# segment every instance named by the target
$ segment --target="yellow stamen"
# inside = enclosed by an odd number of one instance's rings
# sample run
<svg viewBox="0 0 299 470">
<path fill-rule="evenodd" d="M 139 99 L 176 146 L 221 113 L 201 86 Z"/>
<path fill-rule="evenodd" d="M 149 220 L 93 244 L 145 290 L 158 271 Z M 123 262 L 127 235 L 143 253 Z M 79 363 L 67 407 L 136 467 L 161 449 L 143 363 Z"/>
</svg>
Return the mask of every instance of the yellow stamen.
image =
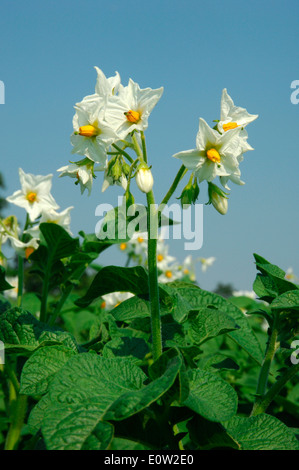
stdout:
<svg viewBox="0 0 299 470">
<path fill-rule="evenodd" d="M 159 262 L 163 261 L 164 258 L 163 255 L 159 254 L 157 257 L 157 261 Z"/>
<path fill-rule="evenodd" d="M 137 240 L 140 244 L 141 243 L 144 241 L 144 238 L 140 237 L 139 236 Z"/>
<path fill-rule="evenodd" d="M 233 129 L 239 126 L 238 125 L 236 122 L 228 122 L 230 123 L 223 124 L 223 129 L 225 132 L 231 129 Z"/>
<path fill-rule="evenodd" d="M 119 302 L 115 304 L 114 308 L 115 308 L 120 305 L 121 302 Z"/>
<path fill-rule="evenodd" d="M 92 125 L 84 125 L 86 126 L 81 126 L 79 129 L 79 135 L 86 137 L 93 137 L 99 135 L 99 129 Z"/>
<path fill-rule="evenodd" d="M 129 111 L 124 113 L 128 121 L 132 123 L 137 123 L 140 119 L 140 113 L 138 111 L 130 110 Z"/>
<path fill-rule="evenodd" d="M 28 192 L 26 198 L 30 203 L 34 203 L 37 199 L 37 193 L 33 192 Z"/>
<path fill-rule="evenodd" d="M 168 271 L 165 272 L 165 276 L 170 279 L 171 277 L 172 279 L 172 272 L 168 270 Z"/>
<path fill-rule="evenodd" d="M 183 273 L 186 275 L 189 274 L 189 270 L 188 269 L 184 269 Z"/>
<path fill-rule="evenodd" d="M 120 245 L 120 249 L 123 251 L 126 249 L 127 245 L 126 243 L 121 243 Z"/>
<path fill-rule="evenodd" d="M 212 148 L 207 151 L 207 158 L 211 161 L 215 163 L 219 163 L 221 160 L 220 154 L 219 153 L 216 149 Z"/>
<path fill-rule="evenodd" d="M 27 247 L 25 250 L 25 256 L 27 260 L 31 254 L 35 251 L 34 248 L 30 247 Z"/>
</svg>

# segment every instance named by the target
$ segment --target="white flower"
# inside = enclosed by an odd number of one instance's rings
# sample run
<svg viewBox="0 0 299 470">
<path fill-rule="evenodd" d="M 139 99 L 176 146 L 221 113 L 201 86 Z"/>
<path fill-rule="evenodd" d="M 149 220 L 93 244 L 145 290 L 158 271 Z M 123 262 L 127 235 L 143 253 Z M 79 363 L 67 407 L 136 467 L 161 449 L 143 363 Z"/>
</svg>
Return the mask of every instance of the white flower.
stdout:
<svg viewBox="0 0 299 470">
<path fill-rule="evenodd" d="M 195 264 L 193 259 L 191 255 L 189 255 L 184 259 L 182 267 L 182 272 L 184 276 L 188 276 L 192 282 L 196 280 L 195 268 Z"/>
<path fill-rule="evenodd" d="M 86 97 L 79 103 L 75 105 L 76 112 L 73 119 L 74 132 L 71 137 L 71 142 L 74 147 L 72 153 L 83 155 L 93 161 L 101 164 L 105 164 L 107 157 L 107 150 L 110 145 L 117 140 L 117 137 L 112 129 L 104 121 L 106 98 L 105 98 L 95 94 Z"/>
<path fill-rule="evenodd" d="M 92 187 L 94 175 L 95 171 L 104 171 L 105 165 L 94 166 L 94 162 L 90 161 L 91 160 L 86 159 L 87 161 L 85 165 L 77 165 L 76 163 L 72 163 L 57 170 L 58 172 L 62 172 L 58 177 L 68 176 L 76 179 L 75 184 L 80 184 L 81 194 L 83 194 L 86 188 L 89 196 L 90 195 Z"/>
<path fill-rule="evenodd" d="M 95 89 L 95 93 L 101 96 L 109 96 L 116 95 L 118 92 L 120 85 L 120 76 L 118 72 L 115 73 L 117 74 L 113 77 L 106 78 L 102 70 L 97 67 L 95 67 L 95 68 L 97 72 L 97 80 Z"/>
<path fill-rule="evenodd" d="M 168 268 L 176 259 L 175 257 L 171 256 L 168 255 L 169 247 L 169 245 L 165 244 L 163 240 L 159 239 L 158 238 L 157 245 L 157 265 L 158 269 L 165 272 Z"/>
<path fill-rule="evenodd" d="M 286 272 L 285 279 L 289 280 L 290 281 L 295 283 L 299 283 L 299 278 L 294 274 L 293 269 L 292 267 L 289 267 Z"/>
<path fill-rule="evenodd" d="M 153 186 L 154 182 L 151 170 L 147 168 L 142 168 L 137 171 L 136 178 L 136 182 L 138 187 L 142 192 L 147 193 L 151 191 Z"/>
<path fill-rule="evenodd" d="M 112 292 L 114 293 L 107 294 L 102 296 L 103 302 L 101 306 L 103 308 L 107 310 L 111 310 L 116 307 L 121 303 L 126 300 L 134 296 L 135 295 L 129 292 Z"/>
<path fill-rule="evenodd" d="M 150 88 L 140 89 L 139 85 L 130 79 L 128 86 L 120 89 L 118 96 L 114 96 L 108 97 L 105 117 L 106 121 L 116 132 L 121 140 L 134 130 L 143 131 L 147 129 L 148 125 L 148 117 L 160 98 L 163 92 L 163 88 L 155 89 L 154 90 Z"/>
<path fill-rule="evenodd" d="M 29 241 L 25 243 L 18 239 L 13 237 L 9 237 L 12 246 L 17 254 L 22 257 L 28 259 L 31 254 L 39 247 L 39 241 L 37 238 L 33 238 Z"/>
<path fill-rule="evenodd" d="M 22 189 L 17 191 L 11 196 L 7 197 L 7 201 L 25 209 L 29 215 L 32 222 L 41 214 L 43 210 L 45 211 L 53 209 L 58 209 L 59 207 L 50 193 L 52 182 L 52 173 L 46 176 L 27 174 L 20 168 L 19 171 L 19 175 Z"/>
<path fill-rule="evenodd" d="M 138 256 L 141 255 L 146 255 L 147 251 L 148 243 L 148 233 L 146 232 L 135 232 L 132 238 L 128 241 L 128 245 L 133 253 Z"/>
<path fill-rule="evenodd" d="M 6 298 L 14 300 L 17 299 L 18 293 L 18 276 L 13 276 L 15 277 L 7 277 L 6 280 L 12 287 L 13 285 L 13 289 L 9 289 L 5 291 L 4 290 L 4 295 Z"/>
<path fill-rule="evenodd" d="M 43 212 L 40 220 L 40 224 L 43 223 L 52 223 L 62 226 L 71 236 L 70 225 L 71 220 L 70 211 L 74 208 L 72 206 L 59 213 L 53 210 L 47 212 Z M 39 224 L 25 231 L 25 233 L 29 233 L 33 238 L 39 239 Z"/>
<path fill-rule="evenodd" d="M 207 258 L 198 258 L 198 261 L 200 261 L 202 266 L 201 265 L 202 272 L 204 272 L 206 271 L 208 267 L 212 266 L 212 265 L 216 259 L 215 257 L 211 257 Z"/>
<path fill-rule="evenodd" d="M 218 176 L 223 177 L 229 177 L 233 175 L 234 181 L 238 184 L 243 184 L 240 180 L 239 160 L 242 153 L 242 142 L 240 138 L 240 134 L 241 128 L 234 129 L 222 135 L 213 129 L 200 117 L 199 130 L 196 139 L 196 149 L 184 151 L 173 155 L 176 158 L 181 159 L 184 165 L 195 174 L 199 183 L 206 179 L 209 182 L 213 180 Z"/>
<path fill-rule="evenodd" d="M 258 115 L 253 115 L 249 114 L 245 108 L 235 106 L 233 100 L 228 94 L 225 88 L 222 93 L 221 102 L 221 116 L 220 120 L 218 124 L 218 128 L 219 132 L 223 133 L 229 130 L 239 127 L 243 128 L 253 121 L 258 118 Z M 250 145 L 248 149 L 251 149 Z"/>
<path fill-rule="evenodd" d="M 183 276 L 182 270 L 181 267 L 177 261 L 166 268 L 158 277 L 158 281 L 162 283 L 165 283 L 174 281 L 182 278 Z"/>
</svg>

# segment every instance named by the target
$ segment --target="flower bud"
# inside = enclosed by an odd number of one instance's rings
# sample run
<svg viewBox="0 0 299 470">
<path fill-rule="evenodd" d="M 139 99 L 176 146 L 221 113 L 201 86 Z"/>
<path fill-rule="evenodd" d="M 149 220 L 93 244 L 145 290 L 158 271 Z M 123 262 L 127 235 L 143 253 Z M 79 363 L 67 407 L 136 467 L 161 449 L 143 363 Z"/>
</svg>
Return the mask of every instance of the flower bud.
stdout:
<svg viewBox="0 0 299 470">
<path fill-rule="evenodd" d="M 228 207 L 228 199 L 225 197 L 220 196 L 219 194 L 215 193 L 212 198 L 212 204 L 217 211 L 221 214 L 224 215 L 227 213 Z"/>
<path fill-rule="evenodd" d="M 140 168 L 137 172 L 136 177 L 136 182 L 138 187 L 142 192 L 147 193 L 151 191 L 154 182 L 152 174 L 150 169 L 149 169 L 145 167 L 144 168 Z"/>
<path fill-rule="evenodd" d="M 117 158 L 113 166 L 111 167 L 110 174 L 114 181 L 118 181 L 122 175 L 123 171 L 122 169 L 122 165 L 119 159 Z"/>
<path fill-rule="evenodd" d="M 131 206 L 135 204 L 135 201 L 133 196 L 129 190 L 128 190 L 125 192 L 126 204 L 127 209 Z"/>
<path fill-rule="evenodd" d="M 212 204 L 217 211 L 224 216 L 227 212 L 228 208 L 228 199 L 226 196 L 227 193 L 224 193 L 219 187 L 214 184 L 209 182 L 209 186 L 208 190 L 209 196 L 209 200 L 208 204 Z"/>
<path fill-rule="evenodd" d="M 197 183 L 197 179 L 195 177 L 192 185 L 192 180 L 193 176 L 192 174 L 189 182 L 183 190 L 180 197 L 177 199 L 180 199 L 182 208 L 185 208 L 189 206 L 193 203 L 194 205 L 198 197 L 200 192 L 199 187 Z"/>
</svg>

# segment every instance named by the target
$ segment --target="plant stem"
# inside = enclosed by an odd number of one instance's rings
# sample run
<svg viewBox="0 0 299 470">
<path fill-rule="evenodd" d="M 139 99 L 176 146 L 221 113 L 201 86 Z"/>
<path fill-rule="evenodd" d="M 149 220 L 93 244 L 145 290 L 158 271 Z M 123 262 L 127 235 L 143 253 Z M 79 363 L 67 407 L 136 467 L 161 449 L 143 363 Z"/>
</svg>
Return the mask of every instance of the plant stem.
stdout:
<svg viewBox="0 0 299 470">
<path fill-rule="evenodd" d="M 134 145 L 134 149 L 138 157 L 143 157 L 143 159 L 147 158 L 146 155 L 145 143 L 141 144 L 143 145 L 143 153 L 141 150 L 139 144 L 137 140 L 136 135 L 134 132 L 132 136 L 132 141 Z"/>
<path fill-rule="evenodd" d="M 63 292 L 57 305 L 49 321 L 49 325 L 52 326 L 53 326 L 64 304 L 70 294 L 73 289 L 73 285 L 69 285 Z"/>
<path fill-rule="evenodd" d="M 259 407 L 265 396 L 267 387 L 270 368 L 279 344 L 277 341 L 278 335 L 278 328 L 279 314 L 275 312 L 274 316 L 271 334 L 268 343 L 264 359 L 260 373 L 256 393 L 256 398 L 251 415 L 255 415 L 256 411 Z"/>
<path fill-rule="evenodd" d="M 11 422 L 9 430 L 6 439 L 5 446 L 5 450 L 14 450 L 19 439 L 23 425 L 26 412 L 27 408 L 27 396 L 19 394 L 20 386 L 19 382 L 16 376 L 13 366 L 12 366 L 7 363 L 5 365 L 5 371 L 9 379 L 10 399 L 9 409 L 11 414 Z"/>
<path fill-rule="evenodd" d="M 153 349 L 152 353 L 154 361 L 158 359 L 162 353 L 162 342 L 161 319 L 160 315 L 159 292 L 158 280 L 157 257 L 158 222 L 157 210 L 153 191 L 152 190 L 146 194 L 147 200 L 147 220 L 148 242 L 148 260 L 149 282 L 149 293 L 151 313 L 151 325 Z M 136 138 L 135 133 L 132 138 L 136 148 L 136 153 L 147 163 L 147 153 L 144 132 L 141 133 L 142 145 L 142 154 L 139 155 L 139 149 L 141 151 Z"/>
<path fill-rule="evenodd" d="M 19 440 L 21 432 L 23 426 L 27 408 L 27 396 L 20 394 L 14 404 L 13 408 L 13 412 L 11 424 L 6 438 L 5 446 L 5 450 L 15 450 L 17 444 Z"/>
<path fill-rule="evenodd" d="M 129 162 L 132 163 L 133 163 L 133 158 L 126 152 L 115 144 L 112 144 L 112 146 L 118 150 L 118 152 L 128 159 Z"/>
<path fill-rule="evenodd" d="M 23 288 L 24 276 L 24 261 L 22 257 L 20 256 L 18 256 L 18 286 L 17 303 L 17 307 L 21 307 L 22 305 Z"/>
<path fill-rule="evenodd" d="M 165 196 L 162 201 L 160 205 L 160 206 L 163 204 L 167 204 L 167 203 L 173 194 L 177 187 L 179 183 L 188 170 L 184 165 L 182 165 L 179 170 L 170 188 Z"/>
<path fill-rule="evenodd" d="M 148 215 L 148 259 L 149 281 L 149 288 L 151 312 L 151 324 L 153 348 L 153 357 L 154 361 L 157 360 L 162 353 L 162 345 L 161 322 L 160 313 L 158 280 L 157 261 L 157 245 L 158 221 L 153 212 L 156 209 L 153 191 L 147 192 Z"/>
<path fill-rule="evenodd" d="M 20 256 L 18 256 L 18 291 L 17 302 L 17 306 L 20 307 L 22 306 L 23 286 L 24 280 L 24 259 Z M 30 224 L 30 220 L 27 212 L 26 220 L 23 232 L 27 229 Z M 23 242 L 26 235 L 26 234 L 23 233 L 21 239 L 22 243 Z"/>
<path fill-rule="evenodd" d="M 252 412 L 252 416 L 255 416 L 264 412 L 265 412 L 268 407 L 275 397 L 279 394 L 281 390 L 289 380 L 295 376 L 299 371 L 299 363 L 288 369 L 284 375 L 277 380 L 277 381 L 270 389 L 265 395 L 259 404 L 255 408 Z"/>
<path fill-rule="evenodd" d="M 143 131 L 141 131 L 141 138 L 143 153 L 143 158 L 146 163 L 147 163 L 147 151 L 146 147 L 145 136 Z"/>
</svg>

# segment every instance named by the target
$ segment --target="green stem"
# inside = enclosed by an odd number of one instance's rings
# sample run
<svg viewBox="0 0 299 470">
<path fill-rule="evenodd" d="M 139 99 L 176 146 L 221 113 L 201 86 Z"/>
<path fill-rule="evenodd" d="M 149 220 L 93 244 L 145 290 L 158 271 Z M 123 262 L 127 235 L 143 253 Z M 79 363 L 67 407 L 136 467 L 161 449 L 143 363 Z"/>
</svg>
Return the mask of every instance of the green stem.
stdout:
<svg viewBox="0 0 299 470">
<path fill-rule="evenodd" d="M 23 426 L 27 408 L 27 396 L 20 394 L 17 399 L 13 406 L 13 410 L 12 419 L 8 433 L 6 439 L 5 446 L 5 450 L 15 450 L 20 437 L 22 428 Z"/>
<path fill-rule="evenodd" d="M 143 158 L 146 163 L 147 163 L 148 159 L 147 161 L 147 152 L 146 145 L 145 136 L 143 131 L 141 131 L 141 138 L 143 154 Z"/>
<path fill-rule="evenodd" d="M 167 203 L 173 194 L 177 187 L 179 183 L 188 170 L 184 165 L 182 165 L 179 170 L 170 188 L 165 196 L 162 201 L 160 205 L 167 204 Z"/>
<path fill-rule="evenodd" d="M 22 306 L 23 286 L 24 280 L 24 261 L 23 257 L 19 256 L 18 257 L 18 291 L 17 302 L 17 306 L 20 307 Z M 23 232 L 27 229 L 30 224 L 30 219 L 28 214 L 27 212 L 26 219 L 26 220 Z M 22 243 L 24 241 L 26 234 L 23 233 L 21 239 Z"/>
<path fill-rule="evenodd" d="M 269 375 L 271 366 L 273 360 L 279 344 L 277 341 L 278 335 L 278 328 L 279 314 L 276 313 L 274 317 L 273 322 L 271 334 L 268 343 L 266 352 L 260 373 L 256 393 L 256 398 L 251 415 L 255 415 L 256 411 L 259 407 L 265 396 L 267 388 L 268 380 Z"/>
<path fill-rule="evenodd" d="M 154 361 L 158 359 L 162 353 L 162 342 L 161 319 L 160 315 L 159 292 L 158 280 L 157 257 L 158 222 L 157 212 L 153 190 L 152 190 L 146 194 L 147 200 L 147 220 L 148 242 L 148 260 L 149 282 L 149 293 L 151 313 L 151 326 L 153 350 L 153 359 Z M 136 148 L 136 153 L 147 163 L 147 154 L 145 138 L 142 131 L 141 136 L 143 153 L 141 156 L 141 151 L 134 133 L 132 138 Z"/>
<path fill-rule="evenodd" d="M 22 306 L 23 286 L 24 278 L 24 259 L 20 256 L 18 256 L 18 291 L 17 302 L 17 306 L 20 307 Z"/>
<path fill-rule="evenodd" d="M 277 380 L 277 381 L 264 396 L 260 403 L 256 406 L 252 412 L 252 417 L 262 413 L 266 411 L 266 410 L 270 404 L 279 393 L 289 380 L 295 376 L 299 371 L 299 363 L 288 369 L 284 375 Z"/>
<path fill-rule="evenodd" d="M 139 144 L 137 140 L 136 135 L 137 134 L 133 133 L 132 138 L 132 143 L 133 141 L 135 151 L 138 157 L 143 157 L 143 159 L 147 158 L 146 155 L 146 150 L 143 154 L 140 148 Z M 145 145 L 143 145 L 143 150 L 144 152 Z"/>
<path fill-rule="evenodd" d="M 133 163 L 133 158 L 126 152 L 115 144 L 112 144 L 113 147 L 118 150 L 118 152 L 128 159 L 129 162 L 132 163 Z"/>
<path fill-rule="evenodd" d="M 49 321 L 49 325 L 52 326 L 54 325 L 57 318 L 65 302 L 73 289 L 73 285 L 69 285 L 63 292 L 57 305 Z"/>
<path fill-rule="evenodd" d="M 161 321 L 160 315 L 159 294 L 158 280 L 157 261 L 157 243 L 158 223 L 157 217 L 155 217 L 154 211 L 156 211 L 153 191 L 151 191 L 147 193 L 148 215 L 148 259 L 149 281 L 149 288 L 151 312 L 151 324 L 153 348 L 153 357 L 154 361 L 157 360 L 162 353 L 162 344 Z"/>
</svg>

